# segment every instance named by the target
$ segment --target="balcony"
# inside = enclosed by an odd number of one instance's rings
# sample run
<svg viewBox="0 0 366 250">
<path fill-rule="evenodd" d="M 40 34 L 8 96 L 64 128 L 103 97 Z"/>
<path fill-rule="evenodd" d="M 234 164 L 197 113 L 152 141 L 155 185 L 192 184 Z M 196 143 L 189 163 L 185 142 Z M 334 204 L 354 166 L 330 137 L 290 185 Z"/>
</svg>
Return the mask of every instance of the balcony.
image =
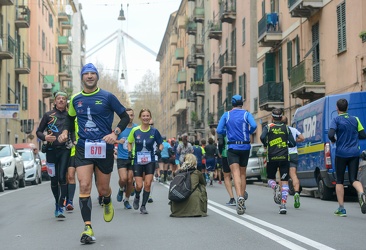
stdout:
<svg viewBox="0 0 366 250">
<path fill-rule="evenodd" d="M 197 23 L 196 23 L 192 21 L 188 21 L 187 25 L 186 26 L 186 33 L 189 35 L 196 35 L 197 31 Z"/>
<path fill-rule="evenodd" d="M 59 81 L 72 81 L 72 71 L 70 70 L 70 66 L 66 65 L 65 65 L 61 67 L 60 66 L 58 74 L 59 78 Z"/>
<path fill-rule="evenodd" d="M 175 58 L 178 60 L 183 60 L 184 58 L 184 48 L 176 48 L 175 53 Z"/>
<path fill-rule="evenodd" d="M 187 17 L 185 16 L 179 16 L 181 15 L 177 16 L 177 23 L 178 29 L 185 29 L 186 25 L 186 21 Z"/>
<path fill-rule="evenodd" d="M 171 79 L 171 83 L 169 87 L 168 86 L 170 93 L 178 93 L 178 85 L 176 81 L 174 80 L 176 79 L 172 80 Z"/>
<path fill-rule="evenodd" d="M 288 0 L 288 6 L 291 17 L 299 17 L 308 18 L 312 16 L 321 9 L 324 5 L 323 0 Z"/>
<path fill-rule="evenodd" d="M 234 23 L 236 18 L 236 0 L 223 0 L 220 5 L 220 19 L 223 24 L 225 22 L 230 23 Z"/>
<path fill-rule="evenodd" d="M 7 6 L 14 5 L 14 0 L 0 0 L 0 6 Z"/>
<path fill-rule="evenodd" d="M 258 39 L 259 47 L 273 47 L 278 44 L 281 43 L 282 39 L 282 32 L 279 26 L 278 15 L 277 13 L 266 13 L 261 19 L 258 23 Z"/>
<path fill-rule="evenodd" d="M 69 18 L 65 21 L 61 21 L 60 24 L 61 28 L 64 30 L 68 29 L 67 30 L 73 29 L 72 28 L 72 18 L 69 16 L 66 17 Z"/>
<path fill-rule="evenodd" d="M 209 28 L 208 33 L 208 38 L 211 39 L 220 40 L 222 36 L 222 23 L 219 21 L 215 22 L 209 22 L 208 24 Z"/>
<path fill-rule="evenodd" d="M 198 81 L 196 82 L 195 83 L 191 85 L 191 90 L 196 94 L 194 95 L 199 96 L 203 97 L 205 92 L 205 86 L 203 81 L 201 82 Z"/>
<path fill-rule="evenodd" d="M 204 21 L 204 12 L 205 12 L 203 7 L 196 7 L 194 10 L 194 21 L 197 23 L 203 23 Z"/>
<path fill-rule="evenodd" d="M 62 54 L 65 55 L 71 55 L 72 53 L 72 45 L 70 41 L 68 36 L 58 36 L 58 46 L 61 51 Z"/>
<path fill-rule="evenodd" d="M 187 99 L 180 99 L 176 102 L 175 107 L 175 112 L 180 113 L 185 110 L 187 109 Z"/>
<path fill-rule="evenodd" d="M 170 110 L 170 115 L 174 117 L 178 116 L 179 114 L 179 113 L 175 111 L 175 106 L 172 106 Z"/>
<path fill-rule="evenodd" d="M 187 71 L 183 70 L 182 70 L 178 72 L 177 79 L 177 83 L 186 83 L 187 79 Z"/>
<path fill-rule="evenodd" d="M 31 69 L 31 57 L 26 53 L 21 53 L 21 55 L 16 62 L 15 71 L 16 74 L 29 74 Z"/>
<path fill-rule="evenodd" d="M 325 95 L 325 83 L 322 79 L 321 75 L 322 63 L 313 64 L 312 59 L 305 59 L 296 66 L 292 67 L 290 75 L 290 91 L 291 95 L 295 98 L 315 100 L 320 98 Z"/>
<path fill-rule="evenodd" d="M 7 59 L 12 59 L 14 58 L 15 50 L 15 40 L 9 35 L 2 35 L 4 36 L 0 38 L 0 60 Z"/>
<path fill-rule="evenodd" d="M 47 98 L 53 96 L 54 80 L 54 76 L 52 75 L 45 75 L 43 76 L 42 91 L 42 96 L 43 98 Z"/>
<path fill-rule="evenodd" d="M 178 35 L 176 34 L 171 34 L 170 39 L 170 45 L 175 46 L 177 45 L 178 37 Z"/>
<path fill-rule="evenodd" d="M 207 72 L 208 76 L 208 82 L 211 84 L 218 84 L 222 83 L 222 75 L 220 70 L 219 67 L 215 67 L 214 65 L 211 65 Z"/>
<path fill-rule="evenodd" d="M 16 7 L 15 25 L 18 29 L 21 28 L 29 28 L 30 26 L 30 8 L 29 10 L 28 6 L 22 5 L 20 5 Z"/>
<path fill-rule="evenodd" d="M 284 108 L 284 97 L 283 82 L 267 82 L 265 83 L 259 87 L 259 106 L 261 110 L 272 111 L 272 109 L 277 108 Z"/>
<path fill-rule="evenodd" d="M 197 59 L 204 59 L 204 48 L 203 44 L 194 44 L 196 45 L 192 45 L 192 50 L 194 54 L 194 57 Z"/>
<path fill-rule="evenodd" d="M 180 60 L 177 60 L 175 56 L 176 55 L 173 55 L 171 61 L 171 65 L 174 66 L 179 66 L 180 64 Z"/>
<path fill-rule="evenodd" d="M 186 61 L 188 69 L 189 68 L 196 68 L 197 66 L 197 62 L 196 58 L 192 55 L 188 55 Z"/>
<path fill-rule="evenodd" d="M 65 22 L 69 20 L 69 18 L 67 14 L 65 13 L 67 12 L 60 11 L 58 14 L 58 21 L 61 22 Z"/>
<path fill-rule="evenodd" d="M 196 102 L 197 100 L 196 94 L 191 90 L 188 90 L 187 93 L 187 102 Z"/>
<path fill-rule="evenodd" d="M 230 53 L 227 51 L 222 55 L 220 57 L 220 70 L 222 74 L 228 73 L 226 74 L 232 74 L 236 73 L 236 57 L 235 53 Z"/>
</svg>

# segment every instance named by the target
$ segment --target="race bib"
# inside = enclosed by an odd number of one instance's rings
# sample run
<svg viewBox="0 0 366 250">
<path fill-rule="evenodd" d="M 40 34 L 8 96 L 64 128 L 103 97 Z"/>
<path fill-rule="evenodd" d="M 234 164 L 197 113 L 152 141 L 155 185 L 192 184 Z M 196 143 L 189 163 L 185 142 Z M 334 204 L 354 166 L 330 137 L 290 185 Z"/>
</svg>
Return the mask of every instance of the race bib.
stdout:
<svg viewBox="0 0 366 250">
<path fill-rule="evenodd" d="M 137 164 L 141 165 L 145 165 L 151 162 L 151 152 L 149 151 L 144 151 L 140 152 L 137 152 Z"/>
<path fill-rule="evenodd" d="M 51 177 L 54 177 L 55 175 L 55 164 L 53 163 L 47 163 L 49 162 L 46 163 L 48 175 Z"/>
<path fill-rule="evenodd" d="M 123 149 L 128 150 L 128 140 L 125 138 L 123 138 L 124 142 L 123 145 Z"/>
<path fill-rule="evenodd" d="M 85 158 L 106 158 L 106 142 L 102 140 L 94 141 L 86 140 L 85 143 Z"/>
</svg>

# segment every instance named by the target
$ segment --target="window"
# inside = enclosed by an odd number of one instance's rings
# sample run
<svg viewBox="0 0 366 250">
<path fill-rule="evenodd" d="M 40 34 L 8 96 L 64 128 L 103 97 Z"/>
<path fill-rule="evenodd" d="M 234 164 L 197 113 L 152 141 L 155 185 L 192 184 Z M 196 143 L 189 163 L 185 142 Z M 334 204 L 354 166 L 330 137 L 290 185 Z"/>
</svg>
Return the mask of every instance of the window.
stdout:
<svg viewBox="0 0 366 250">
<path fill-rule="evenodd" d="M 336 10 L 337 12 L 337 20 L 338 38 L 338 52 L 342 52 L 346 50 L 346 7 L 345 0 L 344 2 L 338 5 Z"/>
<path fill-rule="evenodd" d="M 39 118 L 42 119 L 43 114 L 42 107 L 43 109 L 43 104 L 41 100 L 38 100 L 38 106 Z"/>
<path fill-rule="evenodd" d="M 45 50 L 46 44 L 45 38 L 45 34 L 42 30 L 42 50 Z"/>
<path fill-rule="evenodd" d="M 244 45 L 246 41 L 245 32 L 245 18 L 243 18 L 242 23 L 242 45 Z"/>
<path fill-rule="evenodd" d="M 239 76 L 239 93 L 243 98 L 244 102 L 246 99 L 246 75 L 244 72 L 244 74 Z"/>
<path fill-rule="evenodd" d="M 254 113 L 258 112 L 258 98 L 257 97 L 253 99 L 253 111 Z"/>
<path fill-rule="evenodd" d="M 22 87 L 22 110 L 27 110 L 28 108 L 28 99 L 27 97 L 28 91 L 27 87 L 23 86 Z"/>
<path fill-rule="evenodd" d="M 10 80 L 10 73 L 8 73 L 7 76 L 7 103 L 12 103 L 11 100 L 11 95 Z"/>
</svg>

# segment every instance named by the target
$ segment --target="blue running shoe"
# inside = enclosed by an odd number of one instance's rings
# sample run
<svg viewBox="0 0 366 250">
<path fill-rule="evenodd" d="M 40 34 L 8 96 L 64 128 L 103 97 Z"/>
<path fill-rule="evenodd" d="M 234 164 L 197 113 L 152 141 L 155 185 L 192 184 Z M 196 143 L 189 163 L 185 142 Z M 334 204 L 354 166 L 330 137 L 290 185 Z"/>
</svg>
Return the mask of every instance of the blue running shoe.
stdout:
<svg viewBox="0 0 366 250">
<path fill-rule="evenodd" d="M 132 209 L 132 207 L 129 202 L 130 201 L 124 201 L 124 205 L 125 209 Z"/>
<path fill-rule="evenodd" d="M 343 209 L 338 208 L 334 213 L 334 215 L 342 217 L 346 217 L 347 216 L 346 213 L 346 209 L 343 208 Z"/>
<path fill-rule="evenodd" d="M 120 187 L 119 190 L 117 194 L 117 197 L 116 198 L 118 202 L 121 202 L 123 199 L 123 195 L 124 189 L 123 191 Z"/>
</svg>

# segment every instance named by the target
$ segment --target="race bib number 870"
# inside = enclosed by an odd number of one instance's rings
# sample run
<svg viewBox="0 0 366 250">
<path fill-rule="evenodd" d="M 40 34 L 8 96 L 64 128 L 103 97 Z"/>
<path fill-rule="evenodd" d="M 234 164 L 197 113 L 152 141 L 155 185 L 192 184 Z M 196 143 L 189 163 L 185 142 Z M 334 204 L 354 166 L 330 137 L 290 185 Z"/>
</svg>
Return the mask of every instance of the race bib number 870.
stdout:
<svg viewBox="0 0 366 250">
<path fill-rule="evenodd" d="M 105 141 L 88 141 L 88 139 L 85 143 L 85 158 L 106 158 L 106 145 Z"/>
</svg>

